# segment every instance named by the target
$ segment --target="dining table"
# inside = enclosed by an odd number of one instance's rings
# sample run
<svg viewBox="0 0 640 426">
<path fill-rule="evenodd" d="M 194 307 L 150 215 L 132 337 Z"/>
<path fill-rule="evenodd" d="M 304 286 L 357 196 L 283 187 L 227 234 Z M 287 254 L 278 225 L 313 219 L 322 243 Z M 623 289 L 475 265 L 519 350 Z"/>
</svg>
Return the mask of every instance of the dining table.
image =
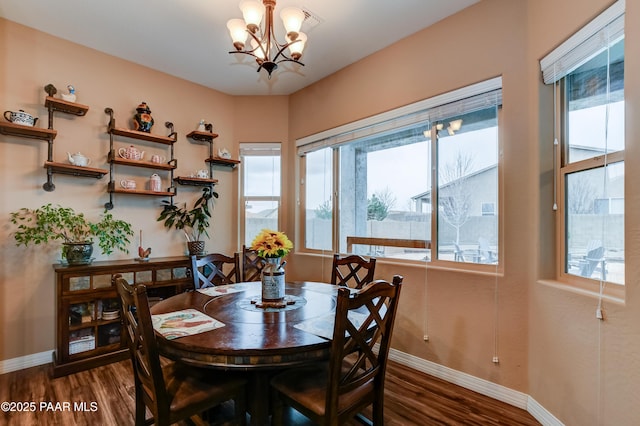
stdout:
<svg viewBox="0 0 640 426">
<path fill-rule="evenodd" d="M 261 282 L 246 282 L 205 288 L 178 294 L 161 301 L 150 307 L 160 354 L 170 359 L 200 367 L 224 370 L 245 371 L 249 380 L 247 400 L 252 425 L 268 425 L 269 413 L 269 381 L 272 375 L 284 369 L 328 359 L 331 345 L 338 287 L 327 283 L 302 281 L 285 283 L 285 302 L 279 305 L 261 304 Z"/>
</svg>

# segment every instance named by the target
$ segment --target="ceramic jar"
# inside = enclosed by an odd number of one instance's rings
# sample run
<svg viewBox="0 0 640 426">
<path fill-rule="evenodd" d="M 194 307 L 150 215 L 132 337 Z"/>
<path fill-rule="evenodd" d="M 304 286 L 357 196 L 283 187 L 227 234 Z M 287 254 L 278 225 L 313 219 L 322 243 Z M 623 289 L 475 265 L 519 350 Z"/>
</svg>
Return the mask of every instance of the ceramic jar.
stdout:
<svg viewBox="0 0 640 426">
<path fill-rule="evenodd" d="M 159 175 L 157 174 L 152 174 L 149 181 L 150 190 L 156 192 L 161 192 L 162 190 L 162 181 Z"/>
<path fill-rule="evenodd" d="M 133 117 L 135 131 L 136 130 L 149 133 L 154 123 L 154 121 L 151 115 L 151 111 L 146 103 L 147 102 L 142 102 L 136 109 L 137 113 Z"/>
</svg>

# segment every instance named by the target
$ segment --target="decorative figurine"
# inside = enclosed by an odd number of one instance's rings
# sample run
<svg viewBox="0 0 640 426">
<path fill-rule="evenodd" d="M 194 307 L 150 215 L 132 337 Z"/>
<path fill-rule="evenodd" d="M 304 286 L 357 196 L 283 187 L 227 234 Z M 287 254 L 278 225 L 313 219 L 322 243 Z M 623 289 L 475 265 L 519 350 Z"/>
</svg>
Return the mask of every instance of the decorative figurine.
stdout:
<svg viewBox="0 0 640 426">
<path fill-rule="evenodd" d="M 75 89 L 73 85 L 68 85 L 67 88 L 69 92 L 68 94 L 64 93 L 60 94 L 62 99 L 65 101 L 71 102 L 75 102 L 76 98 Z"/>
<path fill-rule="evenodd" d="M 144 100 L 136 109 L 137 113 L 134 117 L 134 124 L 135 130 L 149 133 L 154 123 L 154 121 L 151 115 L 151 111 Z"/>
<path fill-rule="evenodd" d="M 205 122 L 205 121 L 203 118 L 199 123 L 197 129 L 197 131 L 204 132 L 206 131 Z"/>
<path fill-rule="evenodd" d="M 221 148 L 223 149 L 218 149 L 218 156 L 221 158 L 225 159 L 229 159 L 231 158 L 231 154 L 230 153 L 226 148 Z"/>
</svg>

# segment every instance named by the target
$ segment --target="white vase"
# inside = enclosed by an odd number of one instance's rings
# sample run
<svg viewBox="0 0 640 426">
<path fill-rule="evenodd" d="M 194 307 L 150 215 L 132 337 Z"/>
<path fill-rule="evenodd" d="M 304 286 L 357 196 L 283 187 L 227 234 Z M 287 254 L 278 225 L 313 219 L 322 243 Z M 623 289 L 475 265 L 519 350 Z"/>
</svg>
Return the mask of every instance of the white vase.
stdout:
<svg viewBox="0 0 640 426">
<path fill-rule="evenodd" d="M 266 264 L 261 273 L 262 291 L 262 302 L 280 302 L 284 300 L 285 294 L 285 273 L 284 268 L 281 267 L 282 261 L 281 256 L 276 258 L 265 258 Z"/>
</svg>

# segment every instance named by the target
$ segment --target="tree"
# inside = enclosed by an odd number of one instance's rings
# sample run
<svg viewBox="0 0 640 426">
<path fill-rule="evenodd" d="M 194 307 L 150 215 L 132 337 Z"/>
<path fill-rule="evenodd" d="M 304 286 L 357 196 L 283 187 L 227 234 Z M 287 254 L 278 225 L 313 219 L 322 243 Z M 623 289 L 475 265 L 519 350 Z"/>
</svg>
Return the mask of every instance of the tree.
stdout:
<svg viewBox="0 0 640 426">
<path fill-rule="evenodd" d="M 330 200 L 325 200 L 322 204 L 315 209 L 315 213 L 317 218 L 320 219 L 332 219 L 332 205 Z"/>
<path fill-rule="evenodd" d="M 460 244 L 460 228 L 469 220 L 470 202 L 472 194 L 472 189 L 467 181 L 467 176 L 472 169 L 473 161 L 470 155 L 458 151 L 455 158 L 452 162 L 446 164 L 441 168 L 440 181 L 441 181 L 438 198 L 440 209 L 440 213 L 445 222 L 456 228 L 456 244 Z"/>
<path fill-rule="evenodd" d="M 388 216 L 390 209 L 396 204 L 396 198 L 388 187 L 383 190 L 375 192 L 368 201 L 367 212 L 367 220 L 375 220 L 382 221 Z"/>
</svg>

